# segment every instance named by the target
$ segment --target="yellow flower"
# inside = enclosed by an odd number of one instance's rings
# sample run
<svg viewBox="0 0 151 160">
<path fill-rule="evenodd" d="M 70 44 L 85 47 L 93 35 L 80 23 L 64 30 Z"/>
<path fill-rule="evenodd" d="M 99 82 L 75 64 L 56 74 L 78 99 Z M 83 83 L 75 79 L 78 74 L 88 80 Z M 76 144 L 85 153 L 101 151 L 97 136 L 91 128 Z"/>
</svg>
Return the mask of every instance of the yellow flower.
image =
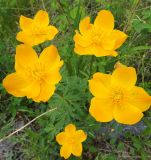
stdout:
<svg viewBox="0 0 151 160">
<path fill-rule="evenodd" d="M 82 55 L 94 55 L 98 57 L 103 56 L 117 56 L 117 52 L 115 50 L 121 46 L 125 41 L 127 39 L 127 35 L 125 33 L 118 30 L 114 29 L 114 18 L 111 12 L 106 10 L 101 10 L 98 14 L 93 24 L 90 23 L 90 17 L 87 17 L 82 20 L 79 25 L 80 34 L 79 31 L 76 31 L 76 35 L 74 36 L 75 46 L 74 50 L 77 54 Z"/>
<path fill-rule="evenodd" d="M 60 156 L 65 158 L 65 159 L 69 158 L 72 153 L 73 155 L 78 157 L 81 156 L 82 152 L 82 142 L 86 140 L 87 136 L 83 130 L 76 130 L 76 127 L 72 124 L 70 124 L 65 127 L 65 131 L 64 131 L 60 133 L 56 136 L 56 141 L 61 145 L 62 145 L 61 149 L 60 150 Z"/>
<path fill-rule="evenodd" d="M 39 10 L 34 17 L 34 19 L 29 18 L 22 16 L 20 18 L 20 27 L 22 31 L 19 32 L 16 37 L 18 41 L 20 41 L 31 46 L 37 45 L 44 42 L 48 40 L 52 40 L 54 37 L 58 32 L 58 31 L 54 26 L 50 25 L 49 24 L 49 20 L 48 13 L 45 11 Z"/>
<path fill-rule="evenodd" d="M 112 74 L 95 73 L 92 78 L 89 82 L 89 88 L 91 92 L 95 97 L 92 98 L 91 103 L 89 110 L 90 113 L 97 121 L 102 122 L 108 122 L 113 120 L 114 119 L 119 123 L 131 125 L 136 123 L 140 121 L 143 116 L 143 112 L 149 109 L 149 108 L 151 104 L 151 96 L 148 95 L 143 88 L 135 86 L 135 85 L 137 78 L 135 68 L 131 67 L 129 67 L 119 64 Z"/>
<path fill-rule="evenodd" d="M 61 79 L 62 78 L 59 72 L 60 67 L 63 65 L 63 61 L 60 61 L 60 57 L 59 55 L 56 47 L 52 45 L 48 47 L 43 50 L 39 57 L 38 56 L 32 47 L 27 45 L 22 44 L 18 46 L 17 46 L 16 50 L 15 61 L 15 70 L 17 71 L 5 77 L 3 81 L 3 85 L 7 92 L 17 97 L 22 97 L 27 96 L 27 98 L 31 98 L 35 101 L 38 102 L 42 101 L 45 102 L 49 100 L 49 99 L 53 94 L 55 90 L 55 86 Z"/>
</svg>

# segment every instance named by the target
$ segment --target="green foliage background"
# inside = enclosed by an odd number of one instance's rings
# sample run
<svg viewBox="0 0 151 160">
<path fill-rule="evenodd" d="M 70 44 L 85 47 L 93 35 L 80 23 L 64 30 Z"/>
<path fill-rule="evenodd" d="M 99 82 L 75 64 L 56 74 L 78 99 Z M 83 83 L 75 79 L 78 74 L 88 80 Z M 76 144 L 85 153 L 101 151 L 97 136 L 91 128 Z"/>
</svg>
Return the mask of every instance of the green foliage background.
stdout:
<svg viewBox="0 0 151 160">
<path fill-rule="evenodd" d="M 83 129 L 88 135 L 87 141 L 83 143 L 83 155 L 79 158 L 71 157 L 70 160 L 80 159 L 81 160 L 96 160 L 139 159 L 146 160 L 151 159 L 151 142 L 150 138 L 151 130 L 151 112 L 147 111 L 139 124 L 130 127 L 119 124 L 115 122 L 107 123 L 98 123 L 90 116 L 88 112 L 91 95 L 88 89 L 88 81 L 96 71 L 107 73 L 111 73 L 114 67 L 115 62 L 119 61 L 126 65 L 135 67 L 138 75 L 138 81 L 137 85 L 145 88 L 147 92 L 151 94 L 151 35 L 151 0 L 61 0 L 0 0 L 0 120 L 0 138 L 2 138 L 19 127 L 20 125 L 24 125 L 32 119 L 51 108 L 57 107 L 57 110 L 42 117 L 18 134 L 5 141 L 0 146 L 0 152 L 5 144 L 11 144 L 13 147 L 4 148 L 5 153 L 0 154 L 0 159 L 13 160 L 60 160 L 59 151 L 60 147 L 55 140 L 55 135 L 61 131 L 69 123 L 73 123 L 79 128 Z M 9 73 L 13 72 L 14 68 L 14 58 L 16 45 L 20 43 L 16 39 L 16 33 L 20 30 L 18 25 L 20 14 L 31 17 L 40 9 L 46 10 L 49 14 L 52 23 L 56 26 L 60 32 L 54 40 L 50 42 L 43 43 L 41 47 L 44 48 L 52 43 L 56 45 L 62 58 L 65 62 L 61 72 L 63 78 L 60 84 L 57 85 L 57 89 L 53 97 L 46 103 L 35 103 L 25 98 L 16 98 L 7 94 L 2 85 L 2 79 Z M 129 37 L 122 47 L 118 50 L 119 56 L 115 58 L 111 57 L 105 57 L 97 58 L 93 56 L 79 56 L 73 52 L 74 45 L 73 38 L 76 29 L 78 29 L 79 21 L 86 16 L 90 15 L 93 21 L 97 13 L 102 9 L 107 9 L 111 10 L 115 18 L 115 27 L 127 33 Z M 41 48 L 34 48 L 40 52 Z"/>
</svg>

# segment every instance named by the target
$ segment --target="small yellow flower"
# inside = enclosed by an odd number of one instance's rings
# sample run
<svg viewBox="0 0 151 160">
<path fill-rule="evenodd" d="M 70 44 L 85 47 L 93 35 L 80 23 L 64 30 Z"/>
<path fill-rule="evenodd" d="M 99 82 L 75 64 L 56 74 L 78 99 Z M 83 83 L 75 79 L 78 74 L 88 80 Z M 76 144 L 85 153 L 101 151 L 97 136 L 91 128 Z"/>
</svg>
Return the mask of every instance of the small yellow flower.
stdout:
<svg viewBox="0 0 151 160">
<path fill-rule="evenodd" d="M 65 159 L 69 158 L 72 153 L 73 155 L 78 157 L 81 156 L 82 152 L 82 142 L 86 140 L 87 136 L 83 130 L 76 130 L 76 127 L 72 124 L 70 124 L 65 127 L 65 131 L 64 131 L 60 133 L 56 136 L 56 141 L 61 145 L 62 145 L 61 149 L 60 150 L 60 156 L 65 158 Z"/>
<path fill-rule="evenodd" d="M 29 18 L 22 16 L 20 18 L 20 27 L 22 31 L 19 32 L 16 37 L 18 41 L 20 41 L 31 46 L 37 45 L 44 42 L 48 40 L 52 40 L 54 37 L 58 32 L 58 31 L 54 26 L 50 25 L 49 24 L 49 20 L 48 13 L 45 11 L 39 10 L 34 17 L 34 19 Z"/>
<path fill-rule="evenodd" d="M 90 23 L 90 17 L 87 17 L 82 20 L 79 25 L 80 34 L 79 31 L 76 31 L 76 35 L 74 36 L 75 46 L 74 50 L 77 54 L 82 55 L 94 55 L 98 57 L 103 56 L 117 56 L 117 52 L 115 50 L 121 46 L 125 41 L 127 39 L 127 35 L 125 33 L 118 30 L 114 29 L 114 18 L 111 12 L 106 10 L 101 10 L 98 14 L 93 24 Z"/>
<path fill-rule="evenodd" d="M 143 112 L 149 109 L 149 108 L 151 104 L 151 96 L 148 95 L 143 88 L 135 86 L 135 85 L 137 78 L 135 68 L 131 67 L 128 67 L 120 64 L 114 71 L 111 76 L 110 74 L 96 73 L 94 74 L 92 79 L 90 80 L 89 81 L 89 88 L 94 97 L 92 98 L 91 103 L 89 110 L 90 113 L 97 121 L 102 122 L 108 122 L 113 120 L 114 119 L 119 123 L 131 125 L 136 123 L 140 121 L 143 116 Z"/>
<path fill-rule="evenodd" d="M 56 47 L 52 45 L 48 47 L 43 50 L 39 57 L 38 56 L 32 47 L 24 44 L 20 44 L 22 45 L 17 46 L 16 50 L 15 61 L 15 70 L 17 71 L 5 77 L 3 81 L 3 85 L 7 92 L 17 97 L 22 97 L 27 96 L 27 98 L 32 98 L 35 102 L 39 102 L 41 101 L 45 102 L 49 100 L 49 99 L 53 94 L 55 90 L 55 86 L 61 79 L 62 78 L 59 72 L 60 67 L 63 65 L 63 61 L 60 61 L 60 57 L 59 55 Z"/>
</svg>

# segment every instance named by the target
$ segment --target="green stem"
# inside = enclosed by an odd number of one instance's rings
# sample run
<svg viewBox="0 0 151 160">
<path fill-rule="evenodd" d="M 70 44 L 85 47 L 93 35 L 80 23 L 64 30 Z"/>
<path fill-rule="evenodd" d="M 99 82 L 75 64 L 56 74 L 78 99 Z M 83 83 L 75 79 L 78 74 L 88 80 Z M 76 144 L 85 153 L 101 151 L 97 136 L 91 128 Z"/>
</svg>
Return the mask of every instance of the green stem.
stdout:
<svg viewBox="0 0 151 160">
<path fill-rule="evenodd" d="M 43 0 L 41 0 L 42 4 L 44 10 L 46 11 L 46 9 L 45 4 Z"/>
<path fill-rule="evenodd" d="M 70 20 L 66 14 L 66 13 L 60 1 L 61 0 L 56 0 L 60 7 L 60 8 L 65 15 L 68 22 L 71 27 L 72 25 L 71 23 Z"/>
<path fill-rule="evenodd" d="M 90 63 L 90 76 L 91 76 L 93 68 L 93 64 L 95 59 L 95 56 L 92 55 Z"/>
<path fill-rule="evenodd" d="M 139 4 L 140 0 L 134 0 L 134 2 L 131 9 L 131 13 L 130 17 L 129 17 L 127 22 L 123 30 L 125 33 L 128 31 L 131 24 L 132 20 L 133 19 L 135 15 L 135 11 L 137 7 Z"/>
</svg>

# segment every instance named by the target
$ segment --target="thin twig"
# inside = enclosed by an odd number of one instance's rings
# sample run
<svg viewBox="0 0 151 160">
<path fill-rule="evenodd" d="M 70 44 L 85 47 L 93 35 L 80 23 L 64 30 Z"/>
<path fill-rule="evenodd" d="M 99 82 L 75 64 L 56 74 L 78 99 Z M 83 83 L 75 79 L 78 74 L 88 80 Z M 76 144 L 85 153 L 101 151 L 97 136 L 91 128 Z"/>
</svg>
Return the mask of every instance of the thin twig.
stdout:
<svg viewBox="0 0 151 160">
<path fill-rule="evenodd" d="M 57 109 L 58 108 L 53 108 L 55 109 L 51 109 L 43 113 L 36 117 L 25 125 L 15 131 L 11 133 L 7 136 L 6 136 L 1 139 L 0 138 L 0 143 L 5 140 L 9 138 L 15 134 L 21 131 L 26 127 L 28 126 L 36 120 L 50 112 L 51 112 Z"/>
<path fill-rule="evenodd" d="M 129 27 L 131 24 L 132 19 L 134 18 L 136 9 L 140 2 L 140 0 L 135 0 L 134 3 L 134 4 L 131 9 L 131 14 L 123 30 L 125 32 L 127 32 L 129 28 Z"/>
</svg>

